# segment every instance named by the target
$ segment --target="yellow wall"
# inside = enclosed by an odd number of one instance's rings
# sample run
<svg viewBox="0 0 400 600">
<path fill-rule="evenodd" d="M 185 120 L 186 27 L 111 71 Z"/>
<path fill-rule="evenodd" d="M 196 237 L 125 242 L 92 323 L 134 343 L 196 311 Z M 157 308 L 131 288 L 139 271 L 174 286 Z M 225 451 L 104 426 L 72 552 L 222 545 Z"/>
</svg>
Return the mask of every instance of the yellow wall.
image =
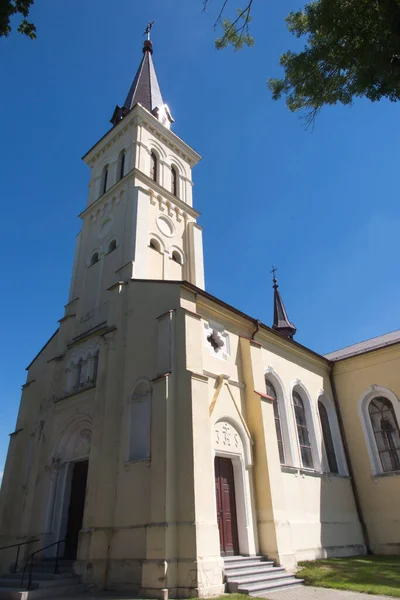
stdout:
<svg viewBox="0 0 400 600">
<path fill-rule="evenodd" d="M 361 419 L 360 404 L 361 399 L 367 392 L 373 392 L 372 385 L 391 390 L 399 399 L 400 395 L 400 345 L 395 345 L 338 362 L 333 366 L 334 380 L 341 411 L 343 416 L 344 427 L 350 453 L 353 470 L 365 522 L 368 530 L 372 552 L 377 553 L 394 554 L 400 552 L 400 522 L 397 498 L 400 492 L 400 481 L 399 474 L 378 474 L 374 476 Z M 384 395 L 383 391 L 377 391 L 375 395 Z"/>
</svg>

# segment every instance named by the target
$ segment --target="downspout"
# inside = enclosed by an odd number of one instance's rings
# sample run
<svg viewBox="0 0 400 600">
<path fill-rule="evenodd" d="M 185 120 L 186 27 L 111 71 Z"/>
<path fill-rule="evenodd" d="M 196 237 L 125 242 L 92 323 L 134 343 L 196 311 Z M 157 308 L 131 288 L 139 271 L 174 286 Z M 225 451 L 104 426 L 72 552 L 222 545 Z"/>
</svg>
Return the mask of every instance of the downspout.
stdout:
<svg viewBox="0 0 400 600">
<path fill-rule="evenodd" d="M 255 329 L 252 334 L 251 336 L 251 340 L 255 340 L 254 339 L 256 335 L 259 331 L 260 330 L 261 322 L 260 320 L 255 320 Z"/>
<path fill-rule="evenodd" d="M 330 362 L 330 382 L 335 406 L 338 420 L 339 428 L 343 444 L 344 451 L 349 472 L 351 484 L 355 502 L 358 517 L 362 530 L 367 553 L 371 556 L 372 552 L 367 527 L 364 518 L 361 505 L 360 498 L 357 488 L 348 445 L 345 433 L 343 421 L 334 380 L 333 373 L 334 363 Z"/>
</svg>

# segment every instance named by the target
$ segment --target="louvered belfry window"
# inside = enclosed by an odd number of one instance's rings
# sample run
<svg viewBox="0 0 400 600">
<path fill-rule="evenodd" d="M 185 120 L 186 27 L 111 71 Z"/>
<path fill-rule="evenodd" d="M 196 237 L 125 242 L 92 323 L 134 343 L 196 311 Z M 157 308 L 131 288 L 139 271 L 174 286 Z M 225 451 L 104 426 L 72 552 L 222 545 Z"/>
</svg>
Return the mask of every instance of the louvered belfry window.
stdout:
<svg viewBox="0 0 400 600">
<path fill-rule="evenodd" d="M 370 402 L 369 407 L 369 414 L 382 467 L 383 472 L 400 471 L 400 441 L 399 428 L 392 404 L 387 398 L 381 397 L 377 397 Z"/>
<path fill-rule="evenodd" d="M 301 455 L 301 458 L 303 467 L 312 469 L 314 468 L 313 461 L 311 443 L 307 423 L 305 410 L 303 402 L 300 396 L 297 392 L 293 392 L 293 401 L 296 421 L 298 437 Z"/>
<path fill-rule="evenodd" d="M 175 196 L 177 196 L 177 182 L 178 184 L 177 177 L 177 172 L 175 168 L 175 167 L 172 166 L 171 169 L 171 193 Z"/>
<path fill-rule="evenodd" d="M 158 160 L 156 155 L 152 151 L 151 156 L 151 169 L 150 176 L 153 181 L 157 182 L 158 178 Z"/>
<path fill-rule="evenodd" d="M 276 391 L 272 383 L 267 379 L 265 380 L 266 386 L 266 394 L 270 397 L 274 399 L 273 405 L 275 424 L 278 446 L 280 462 L 281 464 L 285 464 L 284 448 L 282 434 L 280 416 L 278 403 Z"/>
<path fill-rule="evenodd" d="M 338 473 L 338 467 L 334 447 L 327 411 L 323 403 L 320 400 L 318 403 L 318 408 L 320 419 L 325 449 L 330 474 L 331 473 Z"/>
</svg>

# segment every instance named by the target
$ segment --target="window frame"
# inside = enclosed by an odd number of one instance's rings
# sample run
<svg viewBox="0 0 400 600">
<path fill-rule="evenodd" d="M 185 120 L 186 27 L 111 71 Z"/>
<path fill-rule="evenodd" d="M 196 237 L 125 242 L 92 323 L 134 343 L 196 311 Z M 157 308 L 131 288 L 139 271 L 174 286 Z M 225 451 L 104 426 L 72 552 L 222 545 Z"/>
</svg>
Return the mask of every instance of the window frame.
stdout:
<svg viewBox="0 0 400 600">
<path fill-rule="evenodd" d="M 335 446 L 331 423 L 327 409 L 323 401 L 319 398 L 317 401 L 317 406 L 320 424 L 321 426 L 321 434 L 322 438 L 325 462 L 329 473 L 335 474 L 339 474 L 339 463 Z"/>
<path fill-rule="evenodd" d="M 399 471 L 385 471 L 383 470 L 370 417 L 368 408 L 371 401 L 378 397 L 385 397 L 392 405 L 393 409 L 398 425 L 400 422 L 400 403 L 398 398 L 392 390 L 383 386 L 372 385 L 363 393 L 359 401 L 359 414 L 369 457 L 373 476 L 388 476 L 399 473 Z"/>
<path fill-rule="evenodd" d="M 179 196 L 179 180 L 178 169 L 173 165 L 171 165 L 171 191 L 172 195 L 178 198 Z"/>
<path fill-rule="evenodd" d="M 286 464 L 285 452 L 285 448 L 283 435 L 282 426 L 279 403 L 278 402 L 278 394 L 275 387 L 273 383 L 269 377 L 265 376 L 265 383 L 266 395 L 271 399 L 273 403 L 273 407 L 275 427 L 277 439 L 278 450 L 280 462 L 281 466 Z M 268 388 L 269 385 L 273 389 L 273 394 Z"/>
<path fill-rule="evenodd" d="M 101 181 L 100 196 L 104 195 L 107 191 L 108 187 L 109 167 L 109 164 L 106 164 L 103 168 L 102 170 Z"/>
<path fill-rule="evenodd" d="M 160 182 L 159 181 L 159 158 L 155 151 L 153 149 L 150 154 L 150 178 L 156 183 Z"/>
<path fill-rule="evenodd" d="M 118 159 L 118 181 L 122 180 L 125 175 L 126 157 L 126 150 L 122 149 L 119 154 Z"/>
</svg>

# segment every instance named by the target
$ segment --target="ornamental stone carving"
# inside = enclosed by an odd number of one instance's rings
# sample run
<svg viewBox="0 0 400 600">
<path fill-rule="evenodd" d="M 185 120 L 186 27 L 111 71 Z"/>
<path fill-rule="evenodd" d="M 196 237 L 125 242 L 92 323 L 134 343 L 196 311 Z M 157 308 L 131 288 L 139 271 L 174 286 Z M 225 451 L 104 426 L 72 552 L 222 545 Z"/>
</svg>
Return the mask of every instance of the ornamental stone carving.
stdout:
<svg viewBox="0 0 400 600">
<path fill-rule="evenodd" d="M 219 451 L 239 454 L 243 454 L 243 444 L 240 435 L 233 425 L 227 421 L 218 421 L 214 426 L 213 436 L 214 444 L 214 450 Z"/>
</svg>

